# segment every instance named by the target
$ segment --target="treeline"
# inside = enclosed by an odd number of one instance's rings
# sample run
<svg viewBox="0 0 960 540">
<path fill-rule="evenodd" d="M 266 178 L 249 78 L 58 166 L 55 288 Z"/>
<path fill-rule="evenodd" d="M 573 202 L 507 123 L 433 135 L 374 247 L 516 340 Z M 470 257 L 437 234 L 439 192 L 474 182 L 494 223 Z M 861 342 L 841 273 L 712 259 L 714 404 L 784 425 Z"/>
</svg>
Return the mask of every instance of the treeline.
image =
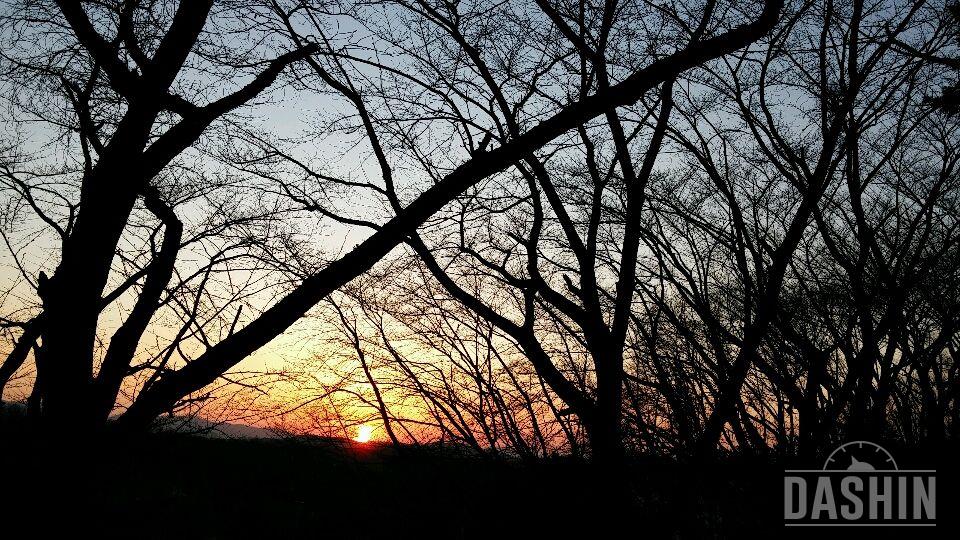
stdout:
<svg viewBox="0 0 960 540">
<path fill-rule="evenodd" d="M 320 430 L 344 421 L 336 408 L 361 406 L 396 444 L 441 439 L 533 458 L 563 451 L 615 462 L 626 452 L 701 457 L 722 448 L 813 455 L 850 437 L 918 443 L 957 436 L 959 296 L 957 124 L 952 108 L 958 24 L 942 1 L 595 2 L 511 1 L 276 2 L 7 2 L 0 18 L 6 127 L 17 135 L 2 154 L 3 235 L 10 269 L 3 320 L 10 344 L 0 383 L 26 372 L 36 420 L 60 430 L 143 429 L 161 414 L 195 412 L 230 387 L 263 392 L 265 382 L 234 367 L 299 321 L 322 332 L 316 361 L 280 374 L 305 395 L 288 413 Z"/>
</svg>

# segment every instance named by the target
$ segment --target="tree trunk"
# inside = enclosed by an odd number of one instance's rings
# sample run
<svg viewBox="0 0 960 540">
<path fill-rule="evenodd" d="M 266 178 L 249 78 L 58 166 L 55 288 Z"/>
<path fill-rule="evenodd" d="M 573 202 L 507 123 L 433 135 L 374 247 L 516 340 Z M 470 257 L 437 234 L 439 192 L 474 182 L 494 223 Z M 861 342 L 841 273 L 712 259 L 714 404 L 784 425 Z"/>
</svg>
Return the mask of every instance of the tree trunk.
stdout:
<svg viewBox="0 0 960 540">
<path fill-rule="evenodd" d="M 97 424 L 92 393 L 94 350 L 99 315 L 102 308 L 102 297 L 119 240 L 144 182 L 139 157 L 145 145 L 155 114 L 132 107 L 119 126 L 113 139 L 92 171 L 84 178 L 80 212 L 72 232 L 64 244 L 61 261 L 53 277 L 41 284 L 39 293 L 43 301 L 46 322 L 42 337 L 48 367 L 42 399 L 42 414 L 52 429 L 83 430 L 93 428 Z"/>
<path fill-rule="evenodd" d="M 595 409 L 590 420 L 589 432 L 593 462 L 616 467 L 623 460 L 622 427 L 622 400 L 623 386 L 622 355 L 619 351 L 603 353 L 595 357 L 597 384 Z"/>
</svg>

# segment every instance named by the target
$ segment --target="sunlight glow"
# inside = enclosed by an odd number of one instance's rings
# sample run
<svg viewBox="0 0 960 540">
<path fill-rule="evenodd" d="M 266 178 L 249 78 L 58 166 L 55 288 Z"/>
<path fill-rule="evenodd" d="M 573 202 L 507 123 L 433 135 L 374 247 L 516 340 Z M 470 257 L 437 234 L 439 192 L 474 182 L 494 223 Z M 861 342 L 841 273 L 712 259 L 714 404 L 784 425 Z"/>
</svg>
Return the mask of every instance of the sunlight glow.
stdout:
<svg viewBox="0 0 960 540">
<path fill-rule="evenodd" d="M 366 425 L 361 425 L 358 429 L 357 435 L 353 440 L 359 443 L 365 443 L 371 440 L 373 432 L 373 427 Z"/>
</svg>

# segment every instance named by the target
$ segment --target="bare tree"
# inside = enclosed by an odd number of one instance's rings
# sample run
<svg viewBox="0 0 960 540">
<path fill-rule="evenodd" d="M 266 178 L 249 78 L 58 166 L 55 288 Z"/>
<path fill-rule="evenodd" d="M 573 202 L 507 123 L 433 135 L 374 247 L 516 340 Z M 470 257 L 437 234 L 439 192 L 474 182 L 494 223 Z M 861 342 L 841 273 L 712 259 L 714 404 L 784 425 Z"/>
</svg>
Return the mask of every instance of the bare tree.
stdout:
<svg viewBox="0 0 960 540">
<path fill-rule="evenodd" d="M 595 457 L 615 459 L 624 444 L 636 451 L 705 455 L 722 446 L 741 450 L 815 453 L 847 435 L 917 439 L 918 432 L 942 436 L 952 424 L 956 371 L 951 362 L 956 337 L 954 296 L 947 288 L 954 278 L 954 126 L 927 99 L 942 86 L 946 69 L 927 57 L 952 45 L 938 7 L 917 1 L 892 8 L 859 2 L 841 8 L 826 1 L 791 5 L 774 33 L 746 50 L 683 75 L 653 91 L 636 106 L 622 108 L 519 161 L 510 172 L 473 187 L 406 240 L 444 293 L 483 319 L 520 351 L 588 432 Z M 525 87 L 497 83 L 517 79 L 504 58 L 476 53 L 468 57 L 476 73 L 472 103 L 487 105 L 482 117 L 448 113 L 443 100 L 433 115 L 455 122 L 492 116 L 497 129 L 481 147 L 510 133 L 510 124 L 523 121 Z M 387 162 L 385 148 L 408 157 L 406 166 L 430 171 L 453 145 L 447 137 L 437 146 L 413 128 L 381 134 L 380 164 Z M 580 78 L 580 92 L 601 83 L 594 63 L 565 22 L 577 18 L 541 5 L 557 35 L 538 39 L 537 44 L 561 43 L 581 60 L 562 65 Z M 502 28 L 471 34 L 468 14 L 421 8 L 417 15 L 439 26 L 457 48 L 474 38 L 478 52 L 511 40 Z M 426 84 L 405 95 L 394 86 L 346 89 L 346 96 L 373 95 L 390 119 L 420 97 Z M 417 67 L 461 83 L 447 69 L 457 62 L 425 53 Z M 403 297 L 423 311 L 438 303 L 433 291 L 430 298 Z M 682 43 L 695 36 L 699 25 L 674 26 Z M 397 271 L 398 280 L 414 280 L 419 290 L 434 291 L 417 276 Z M 607 38 L 612 52 L 621 45 L 612 26 Z M 361 115 L 370 126 L 384 122 L 369 111 Z M 509 48 L 506 57 L 518 65 L 525 56 Z M 447 351 L 467 345 L 454 339 L 442 348 Z M 411 69 L 398 76 L 406 82 L 420 73 Z M 369 309 L 390 311 L 382 302 Z"/>
<path fill-rule="evenodd" d="M 710 403 L 695 452 L 711 452 L 730 424 L 735 440 L 728 445 L 762 449 L 771 444 L 791 445 L 787 425 L 799 410 L 800 448 L 811 455 L 828 442 L 837 418 L 846 417 L 843 434 L 882 437 L 893 381 L 903 367 L 895 334 L 905 327 L 912 285 L 924 275 L 918 250 L 946 254 L 951 248 L 932 239 L 923 219 L 937 223 L 938 206 L 948 201 L 940 190 L 954 179 L 951 136 L 927 137 L 934 124 L 928 99 L 944 70 L 918 56 L 900 53 L 900 44 L 908 40 L 916 50 L 937 51 L 947 42 L 936 7 L 914 1 L 895 8 L 860 1 L 847 5 L 808 2 L 793 6 L 756 54 L 748 53 L 702 81 L 708 93 L 690 93 L 677 108 L 678 121 L 670 135 L 688 159 L 688 178 L 666 183 L 656 201 L 650 241 L 654 260 L 649 272 L 654 285 L 643 285 L 655 307 L 699 353 L 692 369 L 706 390 L 696 400 Z M 904 184 L 926 186 L 904 194 Z M 928 166 L 902 167 L 903 160 Z"/>
<path fill-rule="evenodd" d="M 40 340 L 36 359 L 39 396 L 43 416 L 59 428 L 84 429 L 103 423 L 111 412 L 123 382 L 137 367 L 131 366 L 140 338 L 160 306 L 177 298 L 162 298 L 173 274 L 178 253 L 191 240 L 184 237 L 184 225 L 171 207 L 178 197 L 197 197 L 182 180 L 172 185 L 164 180 L 187 175 L 175 161 L 197 143 L 209 126 L 266 90 L 288 65 L 307 56 L 314 48 L 306 47 L 261 60 L 252 46 L 230 59 L 213 54 L 227 36 L 210 27 L 236 23 L 224 20 L 232 7 L 213 10 L 213 2 L 159 3 L 121 2 L 105 3 L 11 3 L 3 13 L 3 30 L 12 47 L 4 50 L 4 76 L 21 121 L 44 121 L 64 139 L 74 139 L 64 149 L 79 152 L 49 166 L 49 154 L 36 163 L 24 161 L 6 168 L 4 185 L 15 199 L 56 234 L 57 269 L 50 275 L 26 276 L 42 303 L 42 312 L 33 319 L 36 328 L 26 337 Z M 139 199 L 155 223 L 148 225 L 148 262 L 117 256 L 123 242 L 145 229 L 134 210 Z M 119 299 L 136 293 L 135 300 L 105 346 L 99 347 L 98 322 Z M 238 80 L 235 89 L 220 95 L 188 80 L 198 72 L 215 73 L 225 81 Z M 118 288 L 104 293 L 110 277 L 119 267 L 129 271 Z M 23 340 L 12 356 L 20 360 L 29 340 Z M 199 186 L 200 194 L 213 186 Z"/>
<path fill-rule="evenodd" d="M 780 2 L 767 2 L 759 13 L 732 13 L 724 28 L 693 42 L 686 41 L 653 56 L 644 67 L 627 66 L 618 78 L 599 85 L 594 92 L 560 93 L 549 99 L 537 99 L 534 110 L 523 111 L 524 123 L 515 123 L 497 136 L 497 148 L 489 147 L 497 130 L 488 118 L 480 128 L 491 135 L 477 140 L 473 121 L 458 120 L 455 124 L 468 149 L 459 159 L 450 153 L 439 165 L 420 172 L 430 180 L 427 189 L 400 192 L 381 138 L 382 120 L 372 114 L 360 81 L 369 70 L 398 77 L 417 88 L 418 95 L 439 96 L 429 89 L 440 87 L 439 97 L 457 90 L 460 80 L 425 81 L 414 78 L 401 69 L 339 51 L 322 30 L 323 11 L 308 4 L 274 7 L 289 36 L 299 48 L 310 42 L 321 44 L 318 52 L 307 60 L 314 83 L 343 97 L 356 114 L 355 118 L 379 165 L 380 177 L 377 184 L 333 177 L 313 170 L 289 154 L 282 160 L 301 170 L 305 178 L 320 183 L 320 190 L 346 187 L 358 188 L 386 202 L 394 215 L 380 224 L 361 217 L 343 216 L 315 196 L 318 190 L 298 190 L 288 181 L 261 170 L 255 171 L 261 178 L 282 184 L 282 191 L 304 209 L 350 225 L 368 227 L 376 231 L 344 255 L 305 278 L 303 282 L 257 318 L 178 370 L 164 375 L 142 393 L 118 421 L 124 426 L 141 426 L 170 407 L 183 396 L 199 390 L 292 324 L 323 298 L 363 272 L 404 242 L 448 203 L 482 181 L 524 163 L 539 148 L 616 106 L 633 104 L 649 90 L 691 68 L 745 46 L 765 33 L 776 22 Z M 443 12 L 424 4 L 394 7 L 388 3 L 391 15 L 405 12 L 431 26 L 445 24 Z M 461 51 L 476 70 L 473 80 L 483 82 L 484 78 L 475 48 L 446 26 L 455 51 Z M 413 114 L 399 117 L 395 134 L 406 132 Z M 616 453 L 615 425 L 605 438 Z M 529 97 L 537 97 L 537 84 L 522 86 Z M 266 144 L 271 157 L 282 154 L 275 146 Z M 475 17 L 489 17 L 486 9 L 478 6 Z M 540 72 L 528 75 L 539 84 Z"/>
</svg>

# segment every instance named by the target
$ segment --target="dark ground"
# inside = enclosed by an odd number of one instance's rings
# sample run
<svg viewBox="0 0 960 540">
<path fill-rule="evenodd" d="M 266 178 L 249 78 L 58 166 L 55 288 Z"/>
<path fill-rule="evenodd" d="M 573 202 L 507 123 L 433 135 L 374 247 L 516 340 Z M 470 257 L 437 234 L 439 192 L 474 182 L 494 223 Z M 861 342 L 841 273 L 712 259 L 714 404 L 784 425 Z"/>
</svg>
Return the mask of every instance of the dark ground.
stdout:
<svg viewBox="0 0 960 540">
<path fill-rule="evenodd" d="M 56 532 L 58 538 L 74 538 L 88 531 L 101 538 L 462 538 L 783 538 L 788 531 L 798 538 L 859 537 L 848 530 L 785 530 L 783 526 L 783 469 L 795 465 L 762 458 L 729 458 L 721 463 L 696 465 L 649 459 L 634 460 L 620 476 L 630 488 L 628 496 L 610 498 L 600 473 L 590 465 L 561 459 L 534 463 L 511 462 L 432 449 L 398 453 L 390 448 L 321 441 L 216 439 L 170 434 L 96 441 L 42 440 L 19 428 L 0 425 L 0 538 L 47 537 L 42 531 Z M 888 537 L 916 539 L 957 537 L 952 514 L 960 509 L 954 503 L 955 447 L 935 451 L 891 449 L 906 466 L 938 467 L 938 527 L 934 530 L 908 529 Z M 12 534 L 18 523 L 39 534 Z M 883 531 L 871 530 L 866 538 L 881 538 Z"/>
</svg>

